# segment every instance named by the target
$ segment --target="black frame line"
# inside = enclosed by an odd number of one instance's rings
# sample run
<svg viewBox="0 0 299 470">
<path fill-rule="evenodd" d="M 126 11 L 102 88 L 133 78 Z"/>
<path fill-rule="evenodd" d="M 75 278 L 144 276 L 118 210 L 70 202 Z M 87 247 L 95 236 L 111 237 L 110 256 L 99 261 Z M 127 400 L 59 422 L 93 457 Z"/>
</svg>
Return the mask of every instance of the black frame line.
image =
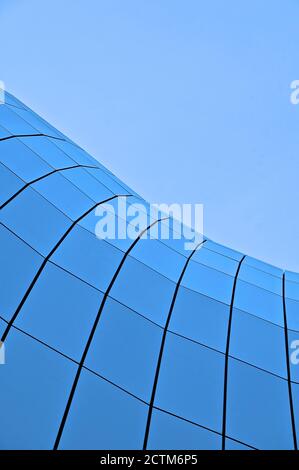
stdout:
<svg viewBox="0 0 299 470">
<path fill-rule="evenodd" d="M 288 329 L 287 318 L 286 298 L 285 295 L 285 282 L 286 284 L 285 275 L 284 271 L 282 278 L 282 295 L 283 305 L 284 327 L 285 342 L 286 360 L 287 373 L 288 391 L 289 395 L 290 411 L 292 427 L 293 438 L 294 444 L 294 449 L 298 451 L 298 449 L 295 418 L 292 391 L 291 372 L 290 368 L 289 347 Z"/>
<path fill-rule="evenodd" d="M 77 168 L 93 168 L 97 169 L 98 167 L 90 165 L 84 165 L 79 164 L 71 166 L 55 169 L 54 170 L 34 179 L 27 183 L 23 186 L 14 194 L 6 201 L 1 205 L 0 206 L 0 210 L 4 208 L 7 205 L 26 189 L 26 188 L 39 181 L 50 176 L 55 173 Z"/>
<path fill-rule="evenodd" d="M 128 197 L 131 195 L 115 195 L 95 204 L 86 211 L 78 218 L 73 222 L 62 236 L 44 259 L 42 263 L 26 291 L 15 312 L 8 323 L 6 328 L 1 338 L 2 343 L 5 341 L 10 330 L 23 306 L 25 303 L 33 288 L 48 262 L 51 257 L 59 247 L 68 235 L 78 223 L 98 206 L 119 197 Z"/>
<path fill-rule="evenodd" d="M 96 317 L 88 338 L 76 373 L 68 399 L 66 405 L 54 444 L 53 450 L 57 450 L 61 439 L 68 416 L 79 380 L 84 364 L 87 355 L 95 333 L 108 297 L 111 290 L 127 258 L 132 250 L 145 233 L 152 227 L 159 222 L 169 218 L 160 218 L 153 222 L 140 232 L 140 233 L 124 254 L 105 292 L 102 300 Z"/>
<path fill-rule="evenodd" d="M 228 376 L 229 353 L 232 322 L 235 295 L 238 277 L 242 263 L 246 257 L 246 255 L 244 255 L 239 262 L 234 279 L 234 281 L 230 306 L 230 310 L 228 324 L 227 337 L 225 357 L 224 378 L 223 402 L 223 407 L 222 428 L 222 450 L 225 450 L 226 430 L 227 403 Z"/>
<path fill-rule="evenodd" d="M 151 397 L 149 405 L 147 420 L 145 431 L 143 446 L 143 450 L 146 450 L 147 446 L 150 428 L 151 423 L 152 411 L 153 411 L 156 392 L 160 371 L 163 355 L 165 343 L 169 325 L 174 307 L 179 289 L 183 278 L 189 263 L 192 257 L 199 247 L 203 245 L 207 240 L 205 239 L 198 244 L 188 257 L 184 265 L 181 273 L 176 285 L 172 299 L 167 318 L 165 325 L 163 329 L 163 334 L 161 342 L 154 380 L 153 385 Z"/>
<path fill-rule="evenodd" d="M 2 141 L 18 138 L 37 137 L 46 137 L 57 140 L 66 141 L 68 141 L 65 139 L 60 137 L 54 136 L 48 135 L 50 134 L 40 133 L 37 133 L 33 134 L 17 134 L 11 135 L 4 137 L 0 138 L 0 142 Z M 27 122 L 26 120 L 25 122 Z"/>
</svg>

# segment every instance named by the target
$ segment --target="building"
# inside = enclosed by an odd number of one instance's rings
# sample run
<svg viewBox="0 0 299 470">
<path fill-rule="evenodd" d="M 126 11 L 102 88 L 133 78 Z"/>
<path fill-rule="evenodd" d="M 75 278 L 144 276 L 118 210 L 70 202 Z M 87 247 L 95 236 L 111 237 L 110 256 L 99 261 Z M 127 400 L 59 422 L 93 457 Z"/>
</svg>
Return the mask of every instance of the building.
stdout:
<svg viewBox="0 0 299 470">
<path fill-rule="evenodd" d="M 101 239 L 95 236 L 96 208 L 107 203 L 116 208 L 121 197 L 127 205 L 146 202 L 97 161 L 7 92 L 4 103 L 0 107 L 0 227 L 1 271 L 0 320 L 1 348 L 4 365 L 0 365 L 1 449 L 297 449 L 299 423 L 299 368 L 296 351 L 299 347 L 299 275 L 276 268 L 211 241 L 203 240 L 198 250 L 186 253 L 181 240 L 142 239 L 137 233 L 135 239 Z"/>
</svg>

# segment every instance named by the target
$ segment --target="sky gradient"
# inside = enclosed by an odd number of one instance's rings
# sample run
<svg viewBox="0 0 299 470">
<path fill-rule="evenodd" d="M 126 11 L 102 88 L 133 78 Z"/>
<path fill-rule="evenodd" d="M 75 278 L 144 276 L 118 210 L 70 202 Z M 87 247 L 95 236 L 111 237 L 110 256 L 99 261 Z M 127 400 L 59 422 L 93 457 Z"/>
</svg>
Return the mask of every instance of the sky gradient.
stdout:
<svg viewBox="0 0 299 470">
<path fill-rule="evenodd" d="M 216 0 L 208 2 L 201 0 L 59 0 L 1 0 L 0 9 L 1 70 L 0 75 L 8 90 L 83 147 L 150 202 L 204 203 L 205 234 L 218 242 L 283 268 L 299 271 L 298 241 L 299 237 L 298 201 L 299 149 L 299 106 L 290 103 L 291 82 L 299 78 L 298 54 L 299 34 L 299 2 L 295 0 Z"/>
</svg>

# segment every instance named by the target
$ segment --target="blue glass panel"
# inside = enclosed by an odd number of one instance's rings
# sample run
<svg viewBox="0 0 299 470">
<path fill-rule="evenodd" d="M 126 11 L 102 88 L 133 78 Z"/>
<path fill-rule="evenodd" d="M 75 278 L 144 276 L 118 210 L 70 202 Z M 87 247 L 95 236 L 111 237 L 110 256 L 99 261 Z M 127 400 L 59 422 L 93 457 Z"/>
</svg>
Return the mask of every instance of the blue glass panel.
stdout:
<svg viewBox="0 0 299 470">
<path fill-rule="evenodd" d="M 181 286 L 178 293 L 174 307 L 169 327 L 170 330 L 216 349 L 220 351 L 225 352 L 227 336 L 227 326 L 229 314 L 229 306 L 210 298 L 185 288 Z"/>
<path fill-rule="evenodd" d="M 6 431 L 1 433 L 0 445 L 2 449 L 52 449 L 56 437 L 57 431 L 65 406 L 68 391 L 74 378 L 75 368 L 73 363 L 24 334 L 12 329 L 5 343 L 6 347 L 6 366 L 0 366 L 1 389 L 0 387 L 1 415 L 2 428 Z"/>
<path fill-rule="evenodd" d="M 293 443 L 288 390 L 287 381 L 235 360 L 230 359 L 229 364 L 227 408 L 227 434 L 231 437 L 239 440 L 259 449 L 293 449 Z"/>
<path fill-rule="evenodd" d="M 288 281 L 286 278 L 285 287 L 285 295 L 287 298 L 299 301 L 299 283 L 291 281 Z"/>
<path fill-rule="evenodd" d="M 230 340 L 230 355 L 285 378 L 287 378 L 285 343 L 285 336 L 283 328 L 261 319 L 236 309 L 233 310 L 231 335 Z"/>
<path fill-rule="evenodd" d="M 25 121 L 31 126 L 35 129 L 35 132 L 46 134 L 60 138 L 62 134 L 56 130 L 53 126 L 49 125 L 46 121 L 41 118 L 36 114 L 27 108 L 28 109 L 25 109 L 15 108 L 14 111 L 17 115 Z"/>
<path fill-rule="evenodd" d="M 58 249 L 50 259 L 60 266 L 69 271 L 100 290 L 105 291 L 109 284 L 124 254 L 104 241 L 98 239 L 87 231 L 79 226 L 75 226 L 62 243 Z"/>
<path fill-rule="evenodd" d="M 25 185 L 25 182 L 23 181 L 7 168 L 4 165 L 0 164 L 0 206 L 4 203 L 12 196 L 21 188 Z"/>
<path fill-rule="evenodd" d="M 35 128 L 31 126 L 14 112 L 15 108 L 10 107 L 5 105 L 0 105 L 0 121 L 10 133 L 14 135 L 27 134 L 35 134 L 38 132 Z"/>
<path fill-rule="evenodd" d="M 172 231 L 171 230 L 169 239 L 167 239 L 160 237 L 160 241 L 165 245 L 176 251 L 187 259 L 187 258 L 191 253 L 190 251 L 186 249 L 186 245 L 184 244 L 189 241 L 184 238 L 185 237 L 175 238 L 177 235 L 174 236 L 174 232 Z"/>
<path fill-rule="evenodd" d="M 71 170 L 66 170 L 61 174 L 84 192 L 84 193 L 94 201 L 97 202 L 101 201 L 113 196 L 113 193 L 98 181 L 90 175 L 88 173 L 85 168 L 77 168 L 75 171 Z"/>
<path fill-rule="evenodd" d="M 79 217 L 94 205 L 94 202 L 83 193 L 79 189 L 58 173 L 55 173 L 44 179 L 40 180 L 32 185 L 32 187 L 45 197 L 49 201 L 56 207 L 73 220 L 75 220 Z M 71 171 L 76 171 L 76 168 Z"/>
<path fill-rule="evenodd" d="M 0 313 L 6 320 L 10 320 L 36 273 L 43 259 L 36 252 L 14 235 L 2 225 L 0 225 L 0 246 L 6 248 L 1 250 L 0 275 L 1 294 L 0 297 Z"/>
<path fill-rule="evenodd" d="M 217 434 L 173 416 L 161 411 L 154 409 L 152 415 L 150 431 L 147 449 L 161 449 L 170 450 L 174 449 L 187 450 L 197 449 L 198 450 L 217 450 L 221 449 L 221 436 Z"/>
<path fill-rule="evenodd" d="M 246 264 L 247 264 L 261 270 L 265 272 L 281 278 L 283 273 L 282 269 L 276 267 L 267 263 L 261 261 L 257 259 L 246 256 L 245 261 L 246 259 Z"/>
<path fill-rule="evenodd" d="M 230 275 L 234 276 L 237 270 L 238 266 L 238 262 L 235 260 L 221 255 L 206 248 L 204 243 L 201 248 L 196 251 L 192 257 L 192 260 L 198 262 L 215 269 L 223 272 Z"/>
<path fill-rule="evenodd" d="M 6 128 L 0 125 L 0 139 L 4 138 L 8 136 L 12 135 Z M 4 141 L 1 141 L 1 145 L 2 143 Z M 3 122 L 2 120 L 2 124 L 4 124 Z"/>
<path fill-rule="evenodd" d="M 207 240 L 205 244 L 205 248 L 215 252 L 233 259 L 234 260 L 240 261 L 243 256 L 242 254 L 236 251 L 224 246 L 214 242 L 210 240 Z"/>
<path fill-rule="evenodd" d="M 162 360 L 159 379 L 157 387 L 156 397 L 154 405 L 158 407 L 215 431 L 221 432 L 222 426 L 223 391 L 224 363 L 224 355 L 185 339 L 183 339 L 171 333 L 168 333 L 165 344 L 164 353 Z"/>
<path fill-rule="evenodd" d="M 286 304 L 286 309 L 287 321 L 288 329 L 299 331 L 299 301 L 297 301 L 286 298 L 285 300 Z"/>
<path fill-rule="evenodd" d="M 78 385 L 60 443 L 59 449 L 140 449 L 142 448 L 147 415 L 147 405 L 146 405 L 93 374 L 83 369 Z"/>
<path fill-rule="evenodd" d="M 19 107 L 22 108 L 24 108 L 23 102 L 22 104 L 18 99 L 8 92 L 6 91 L 4 91 L 4 100 L 6 104 Z"/>
<path fill-rule="evenodd" d="M 78 279 L 50 263 L 49 262 L 43 271 L 21 310 L 15 323 L 19 328 L 46 343 L 70 357 L 76 360 L 80 360 L 100 305 L 102 298 L 102 294 Z"/>
<path fill-rule="evenodd" d="M 232 291 L 234 279 L 233 277 L 211 268 L 205 266 L 191 260 L 182 281 L 182 285 L 203 294 L 225 303 L 230 304 L 232 295 Z"/>
<path fill-rule="evenodd" d="M 148 239 L 141 239 L 135 246 L 131 252 L 132 256 L 144 263 L 175 282 L 177 282 L 180 276 L 186 262 L 186 258 L 169 248 L 158 240 L 146 238 Z"/>
<path fill-rule="evenodd" d="M 45 162 L 35 153 L 17 139 L 12 139 L 1 142 L 1 162 L 4 164 L 25 181 L 29 182 L 54 170 L 53 169 Z"/>
<path fill-rule="evenodd" d="M 284 326 L 283 311 L 282 299 L 281 297 L 266 290 L 253 285 L 239 279 L 237 283 L 234 302 L 234 306 L 239 309 L 257 316 L 276 324 L 280 326 Z"/>
<path fill-rule="evenodd" d="M 85 363 L 86 367 L 91 369 L 142 399 L 149 402 L 150 400 L 163 330 L 157 326 L 112 299 L 108 299 L 106 303 Z"/>
<path fill-rule="evenodd" d="M 99 181 L 108 188 L 115 194 L 130 194 L 133 192 L 128 191 L 127 188 L 120 184 L 111 176 L 104 171 L 100 169 L 87 168 L 86 171 L 96 179 Z M 91 164 L 95 164 L 93 163 L 88 163 Z"/>
<path fill-rule="evenodd" d="M 175 287 L 175 284 L 151 269 L 129 256 L 126 260 L 117 278 L 111 291 L 111 296 L 129 307 L 160 325 L 164 326 L 169 310 Z"/>
<path fill-rule="evenodd" d="M 76 164 L 77 162 L 70 158 L 55 145 L 55 140 L 45 137 L 39 136 L 41 137 L 32 137 L 20 138 L 19 140 L 26 146 L 41 157 L 41 158 L 51 166 L 56 169 L 72 166 Z"/>
<path fill-rule="evenodd" d="M 268 273 L 255 268 L 245 263 L 246 257 L 245 260 L 242 264 L 239 273 L 238 278 L 249 283 L 253 284 L 270 291 L 279 295 L 282 295 L 282 276 L 278 277 Z"/>
<path fill-rule="evenodd" d="M 59 140 L 55 140 L 55 145 L 62 151 L 79 164 L 86 165 L 92 165 L 101 166 L 99 162 L 92 157 L 86 152 L 78 146 L 67 141 Z"/>
<path fill-rule="evenodd" d="M 70 221 L 60 212 L 35 191 L 30 188 L 28 188 L 23 192 L 1 211 L 1 222 L 13 231 L 24 240 L 43 255 L 48 254 L 55 244 L 65 232 L 70 225 Z"/>
<path fill-rule="evenodd" d="M 285 271 L 285 275 L 286 281 L 290 281 L 299 283 L 299 273 L 289 271 Z"/>
</svg>

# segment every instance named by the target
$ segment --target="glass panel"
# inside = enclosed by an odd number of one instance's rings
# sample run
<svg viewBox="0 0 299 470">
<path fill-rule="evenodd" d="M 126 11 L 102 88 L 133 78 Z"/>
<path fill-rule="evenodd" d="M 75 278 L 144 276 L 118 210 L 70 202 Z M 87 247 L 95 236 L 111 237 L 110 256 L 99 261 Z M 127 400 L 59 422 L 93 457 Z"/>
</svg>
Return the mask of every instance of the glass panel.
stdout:
<svg viewBox="0 0 299 470">
<path fill-rule="evenodd" d="M 35 129 L 35 132 L 47 134 L 60 138 L 61 138 L 62 134 L 56 130 L 53 126 L 49 125 L 46 121 L 39 117 L 36 113 L 32 112 L 29 108 L 25 109 L 16 108 L 15 107 L 14 112 Z"/>
<path fill-rule="evenodd" d="M 223 352 L 225 352 L 227 336 L 227 326 L 229 314 L 229 306 L 210 298 L 185 288 L 181 286 L 178 293 L 170 321 L 169 330 L 177 333 Z"/>
<path fill-rule="evenodd" d="M 11 197 L 21 188 L 25 185 L 25 182 L 20 179 L 12 172 L 7 168 L 0 163 L 0 207 L 4 203 Z"/>
<path fill-rule="evenodd" d="M 234 306 L 239 309 L 257 316 L 276 324 L 280 326 L 284 326 L 282 302 L 282 297 L 272 293 L 266 290 L 253 285 L 239 279 L 237 283 L 234 302 Z"/>
<path fill-rule="evenodd" d="M 233 312 L 230 342 L 230 355 L 285 378 L 287 378 L 285 344 L 285 336 L 283 328 L 261 319 L 236 309 Z"/>
<path fill-rule="evenodd" d="M 0 366 L 1 380 L 0 394 L 1 408 L 1 425 L 6 432 L 1 432 L 0 447 L 5 450 L 14 449 L 20 450 L 25 449 L 52 449 L 68 395 L 75 373 L 75 364 L 29 337 L 17 331 L 13 327 L 6 341 L 6 366 Z"/>
<path fill-rule="evenodd" d="M 90 165 L 101 166 L 101 164 L 82 149 L 78 146 L 75 144 L 71 143 L 67 141 L 57 140 L 56 139 L 53 143 L 62 151 L 66 154 L 72 159 L 79 164 L 86 165 Z"/>
<path fill-rule="evenodd" d="M 28 188 L 23 192 L 1 211 L 1 222 L 13 231 L 20 237 L 43 255 L 48 254 L 70 225 L 70 220 L 68 219 L 52 205 L 31 188 Z"/>
<path fill-rule="evenodd" d="M 19 328 L 46 343 L 70 357 L 76 360 L 80 360 L 100 305 L 102 298 L 102 294 L 78 279 L 50 263 L 48 263 L 23 306 L 19 314 L 15 323 Z"/>
<path fill-rule="evenodd" d="M 224 246 L 209 240 L 205 243 L 205 248 L 215 252 L 233 259 L 233 260 L 240 261 L 243 256 L 243 254 Z"/>
<path fill-rule="evenodd" d="M 1 142 L 1 162 L 4 164 L 25 181 L 29 182 L 43 175 L 53 171 L 53 168 L 46 164 L 39 156 L 24 145 L 17 139 L 12 139 Z"/>
<path fill-rule="evenodd" d="M 156 397 L 154 405 L 159 408 L 165 410 L 215 431 L 221 432 L 222 428 L 223 390 L 224 364 L 224 355 L 185 339 L 183 339 L 169 332 L 167 335 L 157 388 Z"/>
<path fill-rule="evenodd" d="M 8 136 L 12 135 L 5 127 L 1 126 L 0 127 L 0 139 L 4 138 Z M 2 140 L 1 144 L 2 146 L 2 142 L 3 142 Z"/>
<path fill-rule="evenodd" d="M 299 283 L 299 273 L 289 271 L 285 271 L 285 275 L 286 281 L 290 281 Z"/>
<path fill-rule="evenodd" d="M 59 449 L 110 449 L 134 449 L 142 449 L 148 406 L 90 372 L 83 369 L 78 385 L 60 443 Z"/>
<path fill-rule="evenodd" d="M 281 269 L 259 260 L 248 256 L 246 256 L 245 261 L 246 259 L 246 264 L 247 264 L 268 273 L 281 278 L 283 273 L 283 270 Z"/>
<path fill-rule="evenodd" d="M 206 295 L 210 297 L 228 304 L 230 304 L 232 295 L 232 291 L 234 279 L 233 277 L 197 263 L 191 260 L 182 281 L 182 285 L 202 294 Z"/>
<path fill-rule="evenodd" d="M 105 291 L 109 284 L 122 258 L 123 253 L 107 243 L 98 239 L 87 231 L 76 225 L 62 243 L 58 249 L 51 258 L 52 261 L 100 290 Z"/>
<path fill-rule="evenodd" d="M 293 449 L 293 442 L 287 381 L 230 358 L 229 365 L 227 408 L 227 435 L 259 449 Z"/>
<path fill-rule="evenodd" d="M 175 449 L 186 450 L 190 450 L 194 449 L 201 450 L 217 450 L 221 449 L 221 436 L 217 434 L 173 416 L 161 411 L 153 409 L 150 431 L 147 449 L 160 449 L 171 450 Z"/>
<path fill-rule="evenodd" d="M 169 311 L 175 287 L 175 284 L 151 269 L 129 256 L 126 260 L 115 282 L 110 295 L 117 300 L 158 324 L 164 326 Z"/>
<path fill-rule="evenodd" d="M 230 275 L 235 276 L 238 267 L 238 263 L 237 261 L 217 253 L 205 248 L 205 244 L 200 249 L 196 251 L 192 257 L 192 260 L 200 263 Z"/>
<path fill-rule="evenodd" d="M 285 286 L 285 295 L 287 298 L 299 301 L 299 283 L 291 281 L 287 281 L 286 279 Z"/>
<path fill-rule="evenodd" d="M 282 276 L 278 277 L 247 265 L 245 262 L 246 258 L 242 264 L 239 273 L 238 278 L 249 283 L 253 284 L 270 291 L 279 295 L 282 295 Z"/>
<path fill-rule="evenodd" d="M 16 98 L 11 94 L 8 92 L 4 90 L 4 100 L 6 104 L 19 107 L 22 108 L 24 108 L 24 105 Z"/>
<path fill-rule="evenodd" d="M 0 296 L 0 315 L 9 321 L 14 313 L 37 271 L 42 262 L 43 258 L 39 255 L 27 245 L 14 235 L 2 225 L 0 225 L 0 241 L 1 251 L 0 274 L 1 295 Z"/>
<path fill-rule="evenodd" d="M 10 133 L 14 135 L 27 134 L 35 134 L 38 132 L 35 128 L 31 126 L 13 111 L 17 108 L 13 108 L 5 105 L 0 105 L 0 121 L 3 125 Z"/>
<path fill-rule="evenodd" d="M 76 163 L 73 159 L 69 158 L 66 154 L 56 147 L 52 138 L 42 137 L 33 137 L 19 138 L 20 141 L 38 155 L 46 162 L 51 166 L 56 169 L 75 165 Z"/>
<path fill-rule="evenodd" d="M 87 168 L 86 171 L 96 179 L 108 188 L 115 194 L 130 194 L 133 192 L 130 192 L 122 185 L 117 182 L 117 181 L 104 171 L 100 170 L 102 169 Z M 94 163 L 88 163 L 91 164 L 96 164 Z"/>
<path fill-rule="evenodd" d="M 33 184 L 32 187 L 41 194 L 56 207 L 73 220 L 75 220 L 79 217 L 94 205 L 94 202 L 83 193 L 75 186 L 59 174 L 55 173 L 46 178 L 39 181 Z M 76 172 L 76 169 L 71 170 Z"/>
<path fill-rule="evenodd" d="M 163 330 L 157 326 L 112 299 L 108 299 L 106 303 L 85 363 L 86 367 L 96 372 L 142 399 L 149 402 L 151 395 Z"/>
<path fill-rule="evenodd" d="M 292 300 L 287 298 L 285 299 L 286 305 L 286 309 L 287 321 L 288 329 L 299 331 L 299 302 L 295 300 Z"/>
<path fill-rule="evenodd" d="M 106 199 L 112 196 L 114 194 L 94 178 L 90 175 L 88 173 L 84 168 L 78 168 L 74 170 L 76 171 L 70 170 L 63 171 L 62 175 L 83 191 L 86 195 L 96 202 Z"/>
<path fill-rule="evenodd" d="M 90 174 L 111 189 L 111 190 L 116 191 L 116 193 L 137 195 L 138 194 L 122 181 L 118 178 L 110 171 L 96 160 L 94 160 L 101 171 L 95 171 L 92 169 L 88 170 Z"/>
<path fill-rule="evenodd" d="M 131 252 L 132 256 L 144 263 L 175 282 L 178 282 L 184 266 L 186 262 L 186 258 L 164 245 L 159 240 L 151 239 L 141 239 L 136 245 Z"/>
</svg>

